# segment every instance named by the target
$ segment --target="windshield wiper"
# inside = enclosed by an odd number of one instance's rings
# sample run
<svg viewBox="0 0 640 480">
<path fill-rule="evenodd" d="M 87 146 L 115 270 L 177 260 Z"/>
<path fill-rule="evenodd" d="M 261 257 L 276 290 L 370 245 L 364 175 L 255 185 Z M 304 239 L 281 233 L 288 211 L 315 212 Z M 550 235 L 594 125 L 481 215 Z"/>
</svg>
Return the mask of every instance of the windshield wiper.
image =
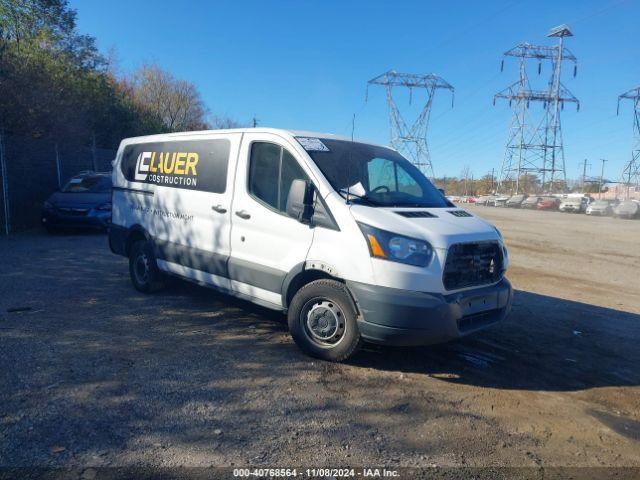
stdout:
<svg viewBox="0 0 640 480">
<path fill-rule="evenodd" d="M 343 193 L 347 195 L 346 201 L 350 201 L 350 197 L 354 197 L 358 200 L 364 201 L 369 203 L 370 205 L 375 206 L 381 206 L 382 204 L 373 200 L 365 194 L 366 195 L 359 195 L 347 190 L 348 189 L 341 189 L 340 188 L 339 193 Z"/>
</svg>

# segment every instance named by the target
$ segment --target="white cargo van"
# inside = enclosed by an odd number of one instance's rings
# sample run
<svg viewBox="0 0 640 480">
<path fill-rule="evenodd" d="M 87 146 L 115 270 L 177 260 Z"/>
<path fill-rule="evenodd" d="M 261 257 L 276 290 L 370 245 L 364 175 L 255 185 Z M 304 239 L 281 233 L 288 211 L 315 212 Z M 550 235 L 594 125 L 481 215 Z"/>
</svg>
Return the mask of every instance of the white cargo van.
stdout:
<svg viewBox="0 0 640 480">
<path fill-rule="evenodd" d="M 146 293 L 160 289 L 164 275 L 169 273 L 288 314 L 290 332 L 298 346 L 309 354 L 329 360 L 345 360 L 365 341 L 398 345 L 424 345 L 447 341 L 483 328 L 504 318 L 510 310 L 513 290 L 504 275 L 509 260 L 500 233 L 491 224 L 453 205 L 408 161 L 393 149 L 325 134 L 268 129 L 239 129 L 157 135 L 123 140 L 114 163 L 112 213 L 109 241 L 112 252 L 129 257 L 131 279 L 136 289 Z"/>
</svg>

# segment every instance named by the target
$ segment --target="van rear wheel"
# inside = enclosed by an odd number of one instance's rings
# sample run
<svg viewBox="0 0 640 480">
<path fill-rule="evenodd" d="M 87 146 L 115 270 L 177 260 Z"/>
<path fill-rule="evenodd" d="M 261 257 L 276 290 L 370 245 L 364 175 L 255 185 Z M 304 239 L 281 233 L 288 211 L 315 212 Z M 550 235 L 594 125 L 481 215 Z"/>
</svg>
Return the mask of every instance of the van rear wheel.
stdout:
<svg viewBox="0 0 640 480">
<path fill-rule="evenodd" d="M 163 280 L 161 272 L 158 268 L 151 244 L 145 240 L 138 240 L 131 247 L 129 258 L 129 267 L 131 280 L 135 288 L 139 291 L 145 293 L 151 293 L 160 290 L 163 286 Z"/>
<path fill-rule="evenodd" d="M 357 352 L 362 342 L 356 320 L 357 314 L 345 285 L 335 280 L 323 279 L 311 282 L 300 289 L 293 298 L 288 310 L 288 323 L 290 332 L 296 344 L 306 353 L 312 356 L 326 360 L 336 362 L 345 360 Z"/>
</svg>

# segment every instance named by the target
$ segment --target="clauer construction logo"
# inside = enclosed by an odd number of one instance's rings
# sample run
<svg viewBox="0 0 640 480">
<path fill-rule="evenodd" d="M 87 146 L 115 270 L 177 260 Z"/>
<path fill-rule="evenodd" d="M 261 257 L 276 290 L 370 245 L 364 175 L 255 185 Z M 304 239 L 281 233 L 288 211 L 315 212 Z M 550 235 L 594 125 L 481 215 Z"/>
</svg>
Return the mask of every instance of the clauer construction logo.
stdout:
<svg viewBox="0 0 640 480">
<path fill-rule="evenodd" d="M 199 154 L 195 152 L 166 152 L 144 151 L 139 153 L 136 163 L 135 176 L 135 181 L 150 183 L 161 185 L 184 186 L 197 187 Z"/>
</svg>

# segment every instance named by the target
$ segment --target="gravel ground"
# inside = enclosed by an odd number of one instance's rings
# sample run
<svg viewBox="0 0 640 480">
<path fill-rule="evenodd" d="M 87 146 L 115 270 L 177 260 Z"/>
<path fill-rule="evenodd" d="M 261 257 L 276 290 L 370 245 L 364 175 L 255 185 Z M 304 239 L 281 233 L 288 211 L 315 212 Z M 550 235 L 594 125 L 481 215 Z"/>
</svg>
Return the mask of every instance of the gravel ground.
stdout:
<svg viewBox="0 0 640 480">
<path fill-rule="evenodd" d="M 49 236 L 38 233 L 17 235 L 0 240 L 4 257 L 0 289 L 0 465 L 13 467 L 196 466 L 456 466 L 640 466 L 640 250 L 640 222 L 555 213 L 475 207 L 473 211 L 495 222 L 503 232 L 511 254 L 510 277 L 517 291 L 513 313 L 507 321 L 471 338 L 427 349 L 368 347 L 347 364 L 331 364 L 307 358 L 293 345 L 280 315 L 181 281 L 172 281 L 166 291 L 147 297 L 130 286 L 126 259 L 110 254 L 104 235 L 76 234 Z"/>
</svg>

